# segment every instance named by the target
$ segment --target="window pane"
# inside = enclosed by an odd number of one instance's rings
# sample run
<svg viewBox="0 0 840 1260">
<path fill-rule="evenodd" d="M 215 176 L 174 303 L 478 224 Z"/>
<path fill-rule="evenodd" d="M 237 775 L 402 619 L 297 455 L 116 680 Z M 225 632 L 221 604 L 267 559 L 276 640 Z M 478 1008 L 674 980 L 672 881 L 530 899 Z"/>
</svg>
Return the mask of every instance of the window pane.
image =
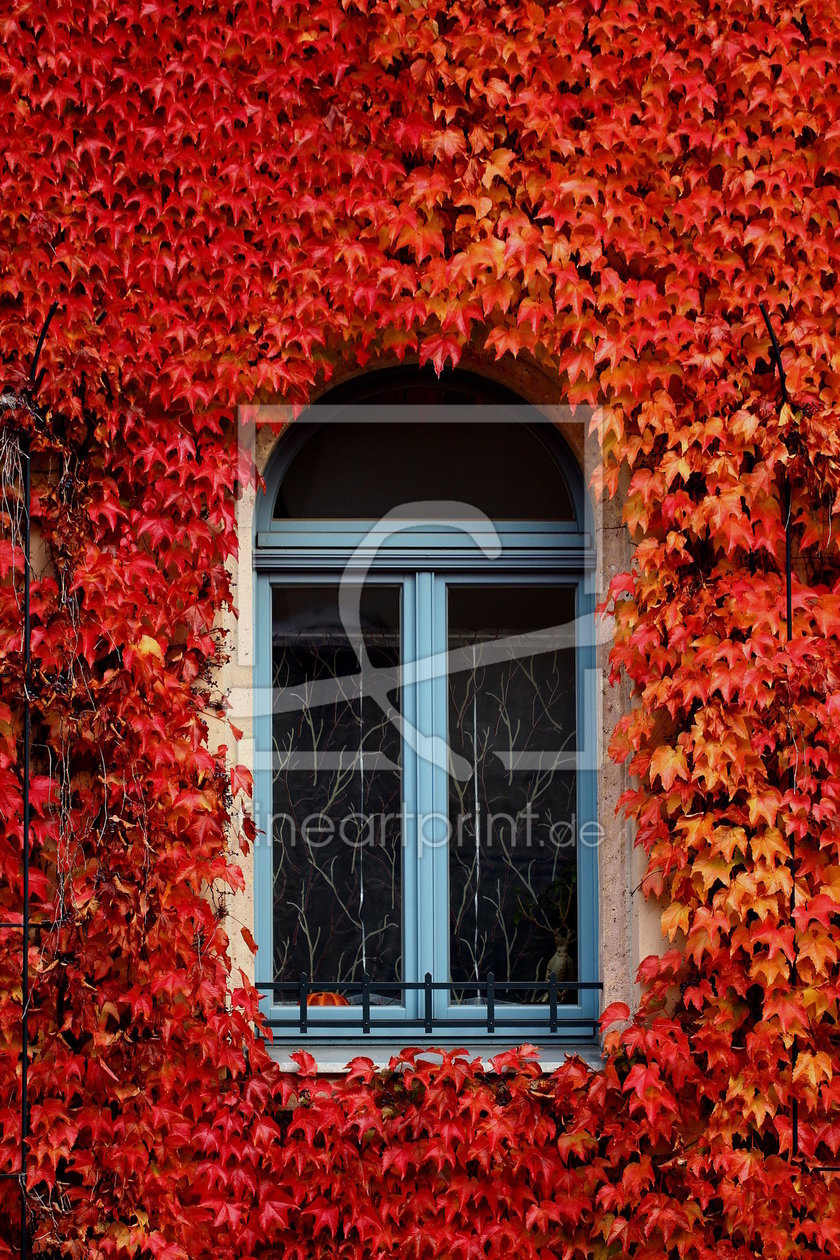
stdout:
<svg viewBox="0 0 840 1260">
<path fill-rule="evenodd" d="M 404 414 L 401 421 L 374 423 L 329 423 L 315 429 L 292 460 L 278 491 L 273 513 L 274 519 L 377 520 L 395 508 L 422 501 L 450 501 L 463 505 L 453 516 L 460 520 L 480 510 L 492 520 L 563 521 L 576 519 L 568 484 L 539 430 L 552 427 L 503 422 L 481 424 L 409 421 Z M 424 514 L 415 508 L 409 516 L 418 520 Z"/>
<path fill-rule="evenodd" d="M 395 679 L 400 650 L 400 587 L 367 585 L 360 593 L 364 668 L 340 618 L 337 585 L 275 586 L 273 593 L 274 772 L 273 777 L 274 962 L 275 980 L 297 980 L 301 972 L 321 982 L 360 981 L 364 970 L 376 981 L 401 979 L 402 953 L 401 746 L 399 732 L 385 710 L 399 705 Z M 398 1000 L 393 994 L 373 996 L 371 1001 Z M 360 1001 L 358 995 L 345 995 L 351 1004 Z M 377 671 L 395 671 L 383 678 Z"/>
<path fill-rule="evenodd" d="M 452 981 L 484 980 L 491 971 L 497 981 L 546 981 L 553 972 L 560 982 L 578 979 L 576 816 L 576 688 L 574 634 L 575 598 L 572 587 L 466 586 L 448 588 L 449 740 L 452 757 L 449 796 L 451 834 L 449 850 L 450 968 Z M 547 1001 L 545 992 L 501 988 L 497 1001 Z M 475 1000 L 476 990 L 457 991 L 454 1001 Z M 576 1000 L 572 990 L 564 1000 Z"/>
</svg>

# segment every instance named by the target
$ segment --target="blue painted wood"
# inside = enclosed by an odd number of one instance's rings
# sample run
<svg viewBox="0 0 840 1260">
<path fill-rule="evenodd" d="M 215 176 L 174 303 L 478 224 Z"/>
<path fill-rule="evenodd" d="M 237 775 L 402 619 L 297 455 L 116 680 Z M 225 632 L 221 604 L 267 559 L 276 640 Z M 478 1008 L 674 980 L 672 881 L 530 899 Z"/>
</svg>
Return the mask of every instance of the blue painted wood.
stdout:
<svg viewBox="0 0 840 1260">
<path fill-rule="evenodd" d="M 371 549 L 391 549 L 408 546 L 415 550 L 426 547 L 452 549 L 467 548 L 489 554 L 501 547 L 546 546 L 570 549 L 577 547 L 588 537 L 572 522 L 491 522 L 484 517 L 474 521 L 436 520 L 384 524 L 374 521 L 361 521 L 346 525 L 329 521 L 295 521 L 281 527 L 278 522 L 256 535 L 258 548 L 287 548 L 303 545 L 334 546 L 351 549 L 363 545 Z"/>
<path fill-rule="evenodd" d="M 403 817 L 403 980 L 412 981 L 420 977 L 422 970 L 419 949 L 419 934 L 418 927 L 420 912 L 418 849 L 416 822 L 418 803 L 418 783 L 417 752 L 404 737 L 402 743 L 403 766 L 402 785 Z M 417 575 L 406 576 L 403 586 L 402 615 L 402 660 L 407 663 L 416 661 L 418 656 L 417 639 Z M 406 728 L 415 728 L 418 722 L 418 695 L 416 686 L 404 686 L 400 694 L 402 715 Z M 420 1008 L 420 993 L 410 992 L 405 995 L 404 1005 L 407 1018 L 416 1018 Z"/>
<path fill-rule="evenodd" d="M 416 655 L 415 682 L 418 747 L 416 751 L 416 781 L 415 812 L 412 829 L 415 839 L 417 879 L 417 903 L 418 977 L 430 971 L 435 978 L 440 974 L 435 953 L 435 935 L 434 909 L 436 870 L 435 847 L 438 840 L 434 819 L 428 817 L 434 807 L 436 768 L 435 750 L 432 743 L 437 734 L 435 715 L 435 681 L 431 667 L 436 647 L 431 615 L 433 603 L 434 575 L 428 572 L 419 572 L 416 579 Z"/>
<path fill-rule="evenodd" d="M 256 554 L 255 571 L 270 573 L 280 571 L 324 574 L 374 568 L 380 572 L 405 572 L 418 564 L 418 554 L 422 554 L 428 567 L 433 565 L 436 572 L 471 572 L 480 560 L 475 551 L 462 548 L 435 548 L 431 544 L 419 549 L 403 548 L 385 549 L 376 556 L 362 552 L 353 553 L 342 547 L 296 547 L 264 549 Z M 491 562 L 495 573 L 520 573 L 524 571 L 567 572 L 577 573 L 594 570 L 596 557 L 593 548 L 581 546 L 563 551 L 556 548 L 504 548 L 499 558 Z"/>
<path fill-rule="evenodd" d="M 448 981 L 449 887 L 448 840 L 449 836 L 449 788 L 447 758 L 448 748 L 448 680 L 445 665 L 447 649 L 446 588 L 442 577 L 430 574 L 429 594 L 430 602 L 427 612 L 427 621 L 431 630 L 431 644 L 435 658 L 443 664 L 431 681 L 433 725 L 437 741 L 437 752 L 432 769 L 431 793 L 429 803 L 435 823 L 429 864 L 434 873 L 432 895 L 427 923 L 432 935 L 431 957 L 433 961 L 432 973 L 435 978 Z M 446 1009 L 448 995 L 444 992 L 436 992 L 434 1002 L 435 1013 L 439 1018 Z"/>
<path fill-rule="evenodd" d="M 272 940 L 273 898 L 272 894 L 273 866 L 271 815 L 273 811 L 272 762 L 272 718 L 271 714 L 272 668 L 271 587 L 266 577 L 255 580 L 253 593 L 254 655 L 254 701 L 253 720 L 254 740 L 253 757 L 255 820 L 259 829 L 253 851 L 255 938 L 259 946 L 255 962 L 256 982 L 270 982 L 273 978 L 273 957 Z"/>
</svg>

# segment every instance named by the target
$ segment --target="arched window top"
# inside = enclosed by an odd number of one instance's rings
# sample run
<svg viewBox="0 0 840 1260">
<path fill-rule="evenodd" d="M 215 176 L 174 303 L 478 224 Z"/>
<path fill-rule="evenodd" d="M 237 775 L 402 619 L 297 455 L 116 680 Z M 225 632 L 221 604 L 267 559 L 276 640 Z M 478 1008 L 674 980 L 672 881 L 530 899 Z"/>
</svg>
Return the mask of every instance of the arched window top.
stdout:
<svg viewBox="0 0 840 1260">
<path fill-rule="evenodd" d="M 569 521 L 577 518 L 568 483 L 549 445 L 535 428 L 496 417 L 483 425 L 467 422 L 429 420 L 417 414 L 422 408 L 413 407 L 391 421 L 355 419 L 317 425 L 292 455 L 275 494 L 272 520 L 378 520 L 392 510 L 411 505 L 406 515 L 424 517 L 423 503 L 448 500 L 462 507 L 454 516 L 472 516 L 477 510 L 493 521 Z"/>
<path fill-rule="evenodd" d="M 427 515 L 422 504 L 446 502 L 459 506 L 449 514 L 455 520 L 482 514 L 494 522 L 559 522 L 583 526 L 583 486 L 576 463 L 555 426 L 510 392 L 465 372 L 453 372 L 440 381 L 417 369 L 378 373 L 334 392 L 304 415 L 280 441 L 266 473 L 266 500 L 261 528 L 275 531 L 296 522 L 372 522 L 399 508 L 407 518 L 421 519 Z"/>
</svg>

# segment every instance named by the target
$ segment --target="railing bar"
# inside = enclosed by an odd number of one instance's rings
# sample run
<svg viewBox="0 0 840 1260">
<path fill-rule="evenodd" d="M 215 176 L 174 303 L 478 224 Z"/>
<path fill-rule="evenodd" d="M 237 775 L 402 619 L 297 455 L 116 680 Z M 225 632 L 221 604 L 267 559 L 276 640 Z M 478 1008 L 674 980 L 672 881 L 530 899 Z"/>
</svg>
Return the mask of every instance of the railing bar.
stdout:
<svg viewBox="0 0 840 1260">
<path fill-rule="evenodd" d="M 425 981 L 398 982 L 369 982 L 369 987 L 372 992 L 409 990 L 414 991 L 425 989 Z M 524 982 L 494 980 L 495 989 L 517 989 L 531 991 L 549 991 L 551 982 Z M 343 989 L 358 992 L 362 991 L 362 982 L 348 981 L 337 982 L 312 980 L 308 982 L 313 990 L 323 988 L 332 991 Z M 467 988 L 479 990 L 487 985 L 485 981 L 469 983 L 432 981 L 432 989 L 439 991 L 454 991 Z M 567 982 L 555 981 L 557 991 L 592 990 L 603 990 L 603 982 Z M 278 981 L 274 982 L 260 982 L 255 985 L 257 989 L 266 991 L 279 990 L 296 991 L 300 981 Z M 21 926 L 16 922 L 7 926 Z M 30 926 L 42 926 L 37 923 Z"/>
<path fill-rule="evenodd" d="M 425 1010 L 424 1031 L 428 1034 L 432 1033 L 433 1029 L 432 991 L 432 978 L 431 973 L 427 972 L 424 981 L 424 1000 Z"/>
<path fill-rule="evenodd" d="M 422 989 L 425 985 L 425 980 L 400 982 L 376 981 L 369 978 L 369 987 L 374 990 L 386 989 L 395 991 L 405 989 Z M 496 979 L 494 988 L 538 990 L 548 990 L 551 986 L 551 981 L 500 981 Z M 361 989 L 363 981 L 322 981 L 313 979 L 308 982 L 313 986 L 334 989 Z M 435 988 L 452 990 L 467 989 L 479 990 L 485 986 L 486 981 L 463 983 L 459 981 L 452 982 L 436 981 L 432 981 Z M 555 979 L 557 989 L 603 989 L 603 982 L 591 982 L 559 981 Z M 258 982 L 257 987 L 266 988 L 296 988 L 298 981 L 286 981 Z M 10 926 L 20 926 L 20 922 L 14 922 Z"/>
<path fill-rule="evenodd" d="M 556 976 L 552 971 L 549 984 L 549 1006 L 550 1014 L 549 1025 L 551 1033 L 556 1033 L 557 1029 L 557 980 Z"/>
<path fill-rule="evenodd" d="M 494 1003 L 494 1019 L 496 1024 L 525 1029 L 544 1026 L 551 1028 L 550 1007 L 548 1018 L 536 1018 L 527 1013 L 510 1016 L 499 1012 L 498 1005 Z M 444 1016 L 432 1018 L 433 1026 L 457 1028 L 469 1024 L 483 1025 L 486 1021 L 486 1015 L 480 1015 L 474 1018 L 465 1014 L 464 1016 Z M 401 1010 L 405 1008 L 369 1007 L 370 1023 L 388 1022 L 406 1025 L 411 1022 L 411 1017 L 387 1014 L 387 1010 Z M 572 1024 L 597 1024 L 597 1020 L 591 1017 L 561 1016 L 558 1008 L 557 1027 Z M 351 1016 L 338 1017 L 337 1026 L 350 1027 L 353 1022 Z M 362 1005 L 339 1009 L 358 1013 L 361 1018 L 363 1013 Z M 327 1008 L 318 1007 L 319 1014 L 314 1016 L 315 1023 L 322 1024 L 327 1016 L 321 1017 L 320 1011 Z M 282 1006 L 290 1012 L 299 1008 L 295 1004 L 287 1003 Z M 300 1025 L 299 1015 L 286 1021 L 291 1025 Z M 419 1026 L 426 1022 L 425 1013 L 414 1020 Z M 545 1016 L 547 1008 L 542 1006 L 534 1014 Z M 283 1017 L 279 1014 L 272 1017 L 266 1014 L 265 1018 L 279 1019 Z M 306 1007 L 307 1021 L 309 1012 L 312 1008 Z"/>
<path fill-rule="evenodd" d="M 494 976 L 493 972 L 489 972 L 487 976 L 486 1004 L 487 1008 L 487 1032 L 492 1034 L 495 1030 L 495 997 Z"/>
<path fill-rule="evenodd" d="M 533 1025 L 521 1025 L 497 1019 L 492 1032 L 497 1033 L 502 1030 L 527 1033 L 530 1037 L 544 1038 L 548 1036 L 559 1037 L 572 1028 L 592 1028 L 594 1036 L 595 1024 L 590 1020 L 572 1020 L 560 1024 L 556 1034 L 550 1034 L 547 1025 L 542 1032 L 533 1032 Z M 316 1038 L 321 1031 L 345 1031 L 349 1038 L 359 1033 L 359 1026 L 331 1019 L 324 1019 L 308 1025 L 307 1034 L 310 1038 Z M 453 1036 L 465 1031 L 479 1029 L 486 1030 L 486 1020 L 463 1020 L 456 1024 L 433 1024 L 432 1032 Z M 420 1019 L 405 1020 L 378 1020 L 372 1022 L 371 1030 L 366 1037 L 375 1037 L 374 1023 L 376 1028 L 397 1030 L 404 1029 L 424 1030 L 424 1021 Z M 266 1020 L 268 1026 L 277 1029 L 299 1030 L 298 1020 Z"/>
<path fill-rule="evenodd" d="M 552 982 L 548 981 L 531 982 L 503 981 L 494 980 L 495 989 L 522 989 L 532 991 L 549 990 Z M 603 982 L 560 982 L 555 980 L 557 990 L 598 989 L 603 989 Z M 447 987 L 457 988 L 466 987 L 459 984 L 447 985 Z"/>
<path fill-rule="evenodd" d="M 369 978 L 367 974 L 363 972 L 362 989 L 362 1028 L 363 1034 L 370 1034 L 370 1003 Z"/>
<path fill-rule="evenodd" d="M 498 1022 L 491 1036 L 518 1032 L 532 1040 L 537 1039 L 540 1044 L 561 1044 L 568 1039 L 566 1035 L 584 1028 L 592 1031 L 585 1036 L 595 1038 L 596 1032 L 594 1025 L 585 1021 L 577 1021 L 568 1025 L 561 1025 L 557 1034 L 549 1034 L 547 1028 L 541 1033 L 512 1028 L 503 1022 Z M 424 1029 L 423 1020 L 418 1020 L 396 1023 L 391 1021 L 380 1023 L 364 1037 L 365 1042 L 378 1039 L 391 1041 L 402 1030 L 419 1032 Z M 320 1033 L 329 1034 L 332 1040 L 337 1032 L 347 1033 L 346 1041 L 352 1042 L 362 1036 L 359 1027 L 341 1025 L 334 1021 L 325 1021 L 314 1025 L 310 1024 L 306 1037 L 309 1041 L 318 1040 Z M 485 1021 L 471 1021 L 458 1030 L 450 1026 L 433 1026 L 432 1035 L 438 1035 L 451 1041 L 466 1033 L 486 1032 Z M 298 1023 L 289 1021 L 270 1021 L 267 1026 L 276 1031 L 292 1033 L 299 1032 Z"/>
</svg>

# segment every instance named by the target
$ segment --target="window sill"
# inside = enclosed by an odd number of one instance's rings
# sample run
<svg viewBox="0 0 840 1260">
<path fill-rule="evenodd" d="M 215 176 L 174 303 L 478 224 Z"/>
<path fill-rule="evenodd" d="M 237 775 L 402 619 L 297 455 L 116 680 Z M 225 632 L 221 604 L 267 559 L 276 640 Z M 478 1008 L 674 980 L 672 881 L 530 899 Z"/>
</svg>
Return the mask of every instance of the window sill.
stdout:
<svg viewBox="0 0 840 1260">
<path fill-rule="evenodd" d="M 396 1041 L 380 1042 L 319 1043 L 307 1041 L 302 1048 L 315 1057 L 319 1075 L 345 1075 L 349 1062 L 358 1056 L 371 1059 L 375 1067 L 388 1067 L 391 1060 L 405 1048 L 405 1043 Z M 576 1043 L 565 1043 L 538 1049 L 535 1058 L 543 1073 L 549 1073 L 560 1067 L 571 1057 L 579 1057 L 594 1070 L 600 1069 L 603 1063 L 599 1046 L 591 1041 Z M 464 1046 L 462 1042 L 451 1042 L 451 1048 L 461 1049 L 469 1059 L 480 1057 L 485 1068 L 489 1068 L 492 1057 L 511 1048 L 510 1042 L 486 1042 Z M 269 1044 L 267 1048 L 271 1057 L 283 1072 L 297 1072 L 299 1066 L 289 1057 L 293 1050 L 287 1045 Z M 421 1057 L 433 1061 L 440 1061 L 440 1054 L 432 1049 L 425 1051 L 421 1048 Z M 441 1040 L 441 1048 L 449 1048 Z"/>
</svg>

